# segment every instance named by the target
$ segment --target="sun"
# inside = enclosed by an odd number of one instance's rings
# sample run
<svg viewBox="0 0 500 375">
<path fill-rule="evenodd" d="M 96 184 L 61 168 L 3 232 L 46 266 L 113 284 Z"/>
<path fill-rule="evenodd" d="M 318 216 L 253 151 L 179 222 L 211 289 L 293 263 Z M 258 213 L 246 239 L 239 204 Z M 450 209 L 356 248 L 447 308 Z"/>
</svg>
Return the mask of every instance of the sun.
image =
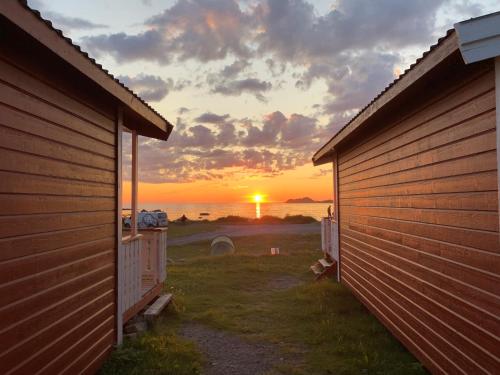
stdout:
<svg viewBox="0 0 500 375">
<path fill-rule="evenodd" d="M 254 194 L 252 198 L 253 200 L 253 202 L 257 203 L 261 203 L 263 200 L 263 196 L 260 194 Z"/>
</svg>

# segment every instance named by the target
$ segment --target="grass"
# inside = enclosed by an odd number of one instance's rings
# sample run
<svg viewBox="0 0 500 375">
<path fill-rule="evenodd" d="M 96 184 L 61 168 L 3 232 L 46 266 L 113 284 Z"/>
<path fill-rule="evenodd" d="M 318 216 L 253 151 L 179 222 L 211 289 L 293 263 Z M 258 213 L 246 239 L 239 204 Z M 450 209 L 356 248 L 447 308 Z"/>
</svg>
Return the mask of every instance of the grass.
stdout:
<svg viewBox="0 0 500 375">
<path fill-rule="evenodd" d="M 194 234 L 205 232 L 210 232 L 215 231 L 221 227 L 215 223 L 206 221 L 196 222 L 191 221 L 184 223 L 170 222 L 168 226 L 168 238 L 175 238 L 187 236 Z"/>
<path fill-rule="evenodd" d="M 177 327 L 185 321 L 196 321 L 218 329 L 229 331 L 247 338 L 275 344 L 286 358 L 294 357 L 293 364 L 282 364 L 275 368 L 277 374 L 425 374 L 423 367 L 353 296 L 346 288 L 329 280 L 314 283 L 307 267 L 321 254 L 316 250 L 320 245 L 320 235 L 263 235 L 257 237 L 235 238 L 236 254 L 231 256 L 209 257 L 209 242 L 173 247 L 168 249 L 169 256 L 175 263 L 168 268 L 168 289 L 175 294 L 175 311 L 168 311 L 165 319 L 157 324 L 154 333 L 147 334 L 136 343 L 127 343 L 125 348 L 116 352 L 110 361 L 118 372 L 102 372 L 106 374 L 118 373 L 133 374 L 146 367 L 130 360 L 128 365 L 120 367 L 118 357 L 134 357 L 138 351 L 148 364 L 157 358 L 163 365 L 161 374 L 185 374 L 190 365 L 193 375 L 201 368 L 203 359 L 194 347 L 182 340 L 175 334 Z M 301 285 L 284 290 L 272 289 L 273 281 L 284 276 L 302 281 Z M 268 255 L 270 247 L 279 247 L 282 255 L 274 257 Z M 169 362 L 179 368 L 175 370 L 168 368 Z"/>
</svg>

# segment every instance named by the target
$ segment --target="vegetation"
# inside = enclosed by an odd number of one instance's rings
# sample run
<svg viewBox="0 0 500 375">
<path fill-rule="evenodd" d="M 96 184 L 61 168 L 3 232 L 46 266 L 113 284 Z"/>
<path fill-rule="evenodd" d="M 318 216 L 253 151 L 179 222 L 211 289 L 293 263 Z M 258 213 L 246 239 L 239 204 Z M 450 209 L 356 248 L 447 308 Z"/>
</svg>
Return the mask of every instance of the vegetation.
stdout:
<svg viewBox="0 0 500 375">
<path fill-rule="evenodd" d="M 168 238 L 175 238 L 187 236 L 198 233 L 215 231 L 221 227 L 213 222 L 203 221 L 189 221 L 184 223 L 176 222 L 170 222 L 168 226 Z"/>
<path fill-rule="evenodd" d="M 237 216 L 231 216 L 222 217 L 213 221 L 220 224 L 303 224 L 314 223 L 318 221 L 311 216 L 297 215 L 288 215 L 283 218 L 267 215 L 254 219 Z"/>
<path fill-rule="evenodd" d="M 132 340 L 127 339 L 120 349 L 114 351 L 110 359 L 108 359 L 100 371 L 100 375 L 115 375 L 128 374 L 132 375 L 155 374 L 182 375 L 195 375 L 201 373 L 202 365 L 202 358 L 200 353 L 196 349 L 194 344 L 180 338 L 174 333 L 179 321 L 175 313 L 170 309 L 168 316 L 157 322 L 153 330 L 144 334 L 136 339 Z M 168 324 L 163 320 L 168 318 Z"/>
<path fill-rule="evenodd" d="M 195 374 L 202 367 L 202 359 L 192 346 L 175 335 L 176 330 L 184 321 L 196 321 L 211 327 L 232 332 L 250 340 L 271 343 L 277 347 L 285 358 L 294 358 L 290 361 L 285 360 L 275 370 L 278 374 L 422 374 L 426 372 L 421 365 L 353 296 L 346 288 L 329 280 L 314 283 L 307 267 L 319 256 L 320 235 L 263 235 L 257 237 L 235 238 L 236 255 L 209 257 L 209 242 L 169 247 L 169 256 L 175 263 L 169 266 L 167 288 L 175 295 L 175 310 L 170 309 L 163 320 L 156 325 L 155 332 L 146 335 L 137 341 L 126 344 L 123 349 L 116 352 L 103 370 L 105 374 L 136 374 L 149 367 L 138 359 L 143 358 L 145 363 L 160 362 L 158 374 L 183 374 L 190 370 Z M 280 247 L 280 256 L 269 256 L 270 247 Z"/>
</svg>

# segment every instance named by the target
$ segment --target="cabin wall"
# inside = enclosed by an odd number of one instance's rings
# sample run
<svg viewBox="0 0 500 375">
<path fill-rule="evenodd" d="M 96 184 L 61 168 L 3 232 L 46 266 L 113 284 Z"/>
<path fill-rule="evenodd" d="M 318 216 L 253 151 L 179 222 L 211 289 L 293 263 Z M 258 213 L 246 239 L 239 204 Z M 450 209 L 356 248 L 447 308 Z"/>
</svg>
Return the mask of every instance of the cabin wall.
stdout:
<svg viewBox="0 0 500 375">
<path fill-rule="evenodd" d="M 111 349 L 116 337 L 115 315 L 116 233 L 116 107 L 106 106 L 96 93 L 81 88 L 91 88 L 68 73 L 72 70 L 49 56 L 35 45 L 20 35 L 3 41 L 0 50 L 0 373 L 32 374 L 38 371 L 45 374 L 95 372 Z M 2 27 L 4 35 L 14 31 Z"/>
<path fill-rule="evenodd" d="M 469 70 L 446 82 L 439 95 L 422 92 L 399 118 L 379 123 L 371 133 L 359 136 L 339 153 L 339 182 L 341 266 L 341 279 L 400 340 L 434 373 L 495 373 L 499 369 L 500 346 L 500 260 L 495 119 L 495 85 L 493 66 L 486 69 Z"/>
</svg>

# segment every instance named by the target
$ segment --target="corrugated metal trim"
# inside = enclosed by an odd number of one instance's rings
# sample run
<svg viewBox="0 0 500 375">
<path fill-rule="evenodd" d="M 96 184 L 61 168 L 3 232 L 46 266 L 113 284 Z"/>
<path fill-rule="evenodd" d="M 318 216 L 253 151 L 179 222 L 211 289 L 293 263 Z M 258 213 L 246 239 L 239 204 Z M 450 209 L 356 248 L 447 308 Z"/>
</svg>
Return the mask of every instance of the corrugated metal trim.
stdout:
<svg viewBox="0 0 500 375">
<path fill-rule="evenodd" d="M 423 61 L 428 54 L 438 47 L 450 36 L 455 33 L 455 29 L 450 29 L 446 31 L 446 35 L 438 39 L 437 43 L 430 46 L 429 50 L 425 51 L 422 56 L 418 59 L 398 77 L 387 86 L 375 97 L 353 117 L 331 138 L 313 155 L 313 162 L 314 162 L 316 155 L 322 151 L 329 143 L 339 135 L 353 122 L 377 100 L 384 95 L 387 91 L 401 80 L 421 62 Z"/>
<path fill-rule="evenodd" d="M 28 10 L 33 13 L 36 17 L 47 25 L 50 29 L 54 31 L 63 39 L 70 45 L 102 71 L 111 79 L 117 83 L 126 90 L 130 93 L 141 102 L 141 103 L 167 123 L 169 127 L 173 128 L 173 125 L 132 90 L 120 81 L 115 77 L 106 69 L 94 59 L 78 45 L 73 42 L 72 39 L 64 35 L 64 33 L 59 29 L 55 28 L 51 21 L 44 19 L 39 11 L 31 8 L 28 4 L 27 0 L 18 0 L 21 5 Z"/>
</svg>

